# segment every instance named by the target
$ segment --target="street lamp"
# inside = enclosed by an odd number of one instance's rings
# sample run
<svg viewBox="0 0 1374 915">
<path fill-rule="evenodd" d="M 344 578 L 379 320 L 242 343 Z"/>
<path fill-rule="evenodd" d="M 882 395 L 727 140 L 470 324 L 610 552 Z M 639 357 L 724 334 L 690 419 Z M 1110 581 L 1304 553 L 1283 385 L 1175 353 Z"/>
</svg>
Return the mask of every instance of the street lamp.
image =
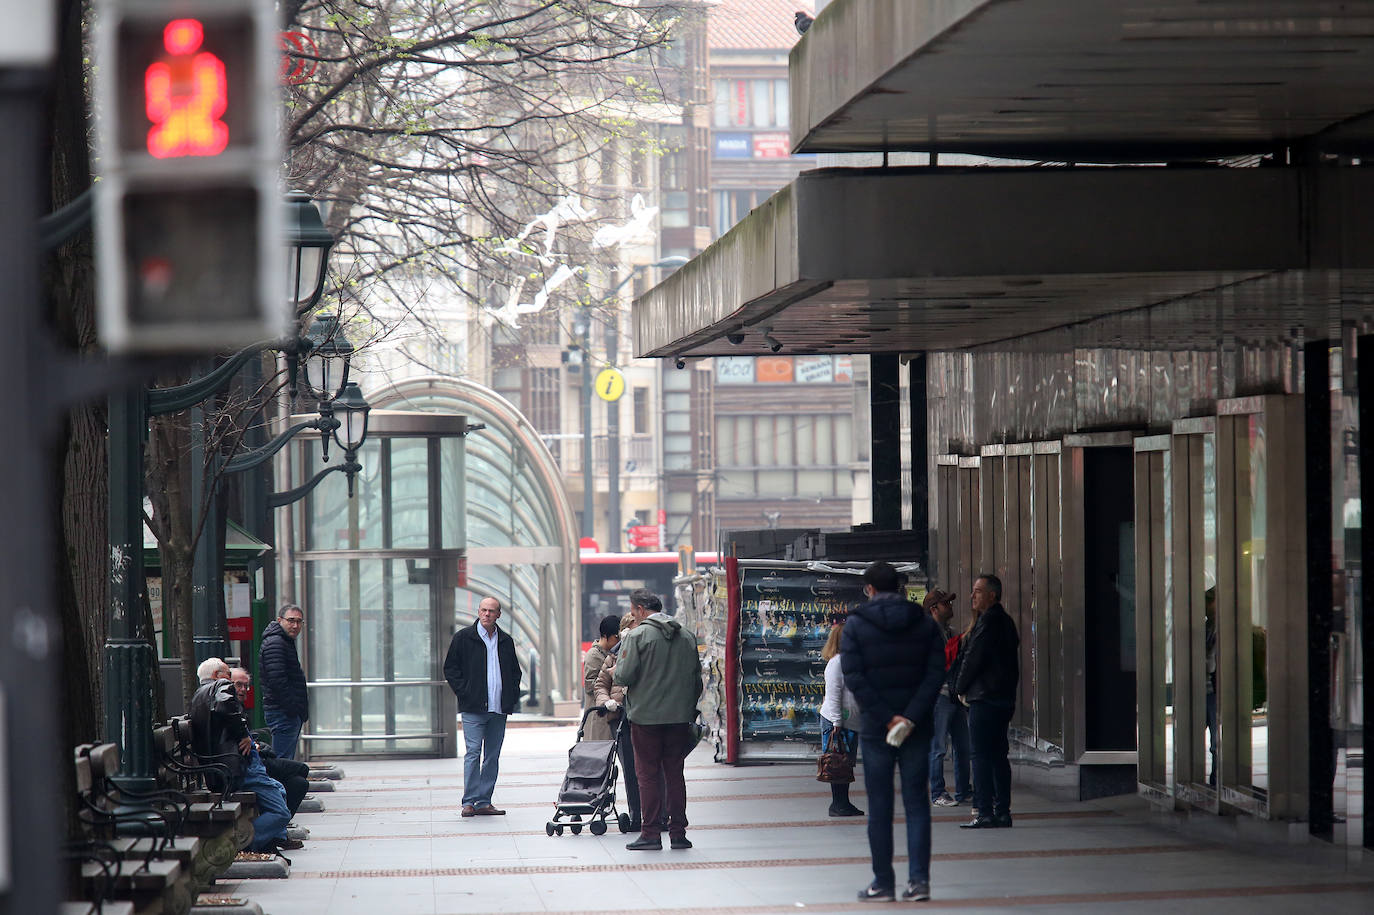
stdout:
<svg viewBox="0 0 1374 915">
<path fill-rule="evenodd" d="M 334 437 L 337 444 L 345 453 L 345 468 L 347 472 L 348 490 L 349 499 L 353 497 L 356 471 L 347 469 L 351 466 L 357 466 L 356 455 L 366 438 L 370 406 L 363 397 L 359 387 L 356 383 L 349 382 L 333 404 L 339 424 L 334 431 Z"/>
<path fill-rule="evenodd" d="M 343 392 L 332 404 L 329 427 L 337 444 L 346 453 L 343 463 L 324 468 L 316 473 L 311 479 L 292 489 L 267 495 L 267 504 L 270 509 L 280 508 L 298 501 L 311 491 L 331 472 L 341 471 L 347 475 L 349 498 L 353 498 L 356 475 L 362 468 L 356 457 L 366 440 L 370 407 L 356 383 L 348 383 Z M 320 428 L 323 435 L 328 436 L 324 426 L 315 426 L 313 420 L 299 426 Z"/>
<path fill-rule="evenodd" d="M 322 294 L 327 270 L 328 254 L 334 243 L 334 238 L 324 225 L 318 208 L 308 193 L 297 190 L 287 191 L 287 258 L 288 300 L 297 316 L 304 315 L 316 306 Z"/>
<path fill-rule="evenodd" d="M 286 236 L 287 258 L 287 298 L 295 316 L 301 318 L 316 306 L 322 294 L 327 273 L 328 255 L 334 243 L 333 237 L 325 227 L 318 208 L 309 195 L 302 191 L 295 190 L 287 192 Z M 287 361 L 289 398 L 294 401 L 297 395 L 297 377 L 300 358 L 304 355 L 300 342 L 294 341 L 283 348 Z"/>
<path fill-rule="evenodd" d="M 341 396 L 348 381 L 348 373 L 354 349 L 343 332 L 337 316 L 331 313 L 324 313 L 315 318 L 305 336 L 308 346 L 304 361 L 306 387 L 311 396 L 322 403 L 331 402 Z"/>
</svg>

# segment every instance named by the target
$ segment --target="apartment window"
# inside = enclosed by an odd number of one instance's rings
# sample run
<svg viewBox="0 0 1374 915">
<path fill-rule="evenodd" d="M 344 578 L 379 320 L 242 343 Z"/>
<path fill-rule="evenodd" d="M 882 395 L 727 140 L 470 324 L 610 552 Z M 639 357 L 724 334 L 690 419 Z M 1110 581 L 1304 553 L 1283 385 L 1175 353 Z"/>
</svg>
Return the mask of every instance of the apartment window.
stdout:
<svg viewBox="0 0 1374 915">
<path fill-rule="evenodd" d="M 754 190 L 713 190 L 714 204 L 714 217 L 713 226 L 714 236 L 718 237 L 724 234 L 746 216 L 765 198 L 765 192 Z"/>
<path fill-rule="evenodd" d="M 645 387 L 634 387 L 632 394 L 633 430 L 634 434 L 646 434 L 650 433 L 649 424 L 649 389 Z"/>
<path fill-rule="evenodd" d="M 752 499 L 760 497 L 785 497 L 824 498 L 848 495 L 851 481 L 848 464 L 852 459 L 852 417 L 844 414 L 781 414 L 719 415 L 715 421 L 715 458 L 721 481 L 718 497 L 726 499 Z"/>
<path fill-rule="evenodd" d="M 786 128 L 789 123 L 789 98 L 787 79 L 720 79 L 713 81 L 713 126 L 718 127 Z"/>
<path fill-rule="evenodd" d="M 616 183 L 616 159 L 617 151 L 615 138 L 607 138 L 601 146 L 599 160 L 599 173 L 600 183 L 606 187 L 614 187 Z"/>
<path fill-rule="evenodd" d="M 560 380 L 561 370 L 557 368 L 532 368 L 527 371 L 529 394 L 525 409 L 526 414 L 537 431 L 541 433 L 556 433 L 560 431 Z"/>
</svg>

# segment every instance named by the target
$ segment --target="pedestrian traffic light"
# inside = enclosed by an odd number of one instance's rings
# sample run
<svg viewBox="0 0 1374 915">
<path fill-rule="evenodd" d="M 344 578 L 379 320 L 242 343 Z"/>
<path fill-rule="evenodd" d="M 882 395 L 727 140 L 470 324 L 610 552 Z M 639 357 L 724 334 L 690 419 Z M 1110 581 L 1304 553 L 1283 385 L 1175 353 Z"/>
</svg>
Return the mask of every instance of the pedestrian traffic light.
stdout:
<svg viewBox="0 0 1374 915">
<path fill-rule="evenodd" d="M 105 347 L 114 352 L 216 352 L 285 334 L 290 316 L 285 296 L 282 196 L 277 180 L 282 157 L 275 124 L 278 104 L 276 31 L 271 0 L 107 0 L 102 4 L 96 43 L 96 94 L 100 177 L 96 187 L 96 231 L 100 332 Z"/>
</svg>

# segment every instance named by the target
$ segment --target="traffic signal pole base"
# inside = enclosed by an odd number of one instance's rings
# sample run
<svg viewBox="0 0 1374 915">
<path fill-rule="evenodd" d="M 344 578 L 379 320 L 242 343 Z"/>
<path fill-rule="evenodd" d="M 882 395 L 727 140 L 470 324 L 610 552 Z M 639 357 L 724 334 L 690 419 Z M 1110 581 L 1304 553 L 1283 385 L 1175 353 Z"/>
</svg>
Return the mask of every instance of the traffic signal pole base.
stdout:
<svg viewBox="0 0 1374 915">
<path fill-rule="evenodd" d="M 158 679 L 156 654 L 151 644 L 141 640 L 111 640 L 104 645 L 104 676 L 106 696 L 105 738 L 120 746 L 120 777 L 138 783 L 155 781 L 156 765 L 152 735 L 153 715 L 156 707 L 154 689 Z"/>
</svg>

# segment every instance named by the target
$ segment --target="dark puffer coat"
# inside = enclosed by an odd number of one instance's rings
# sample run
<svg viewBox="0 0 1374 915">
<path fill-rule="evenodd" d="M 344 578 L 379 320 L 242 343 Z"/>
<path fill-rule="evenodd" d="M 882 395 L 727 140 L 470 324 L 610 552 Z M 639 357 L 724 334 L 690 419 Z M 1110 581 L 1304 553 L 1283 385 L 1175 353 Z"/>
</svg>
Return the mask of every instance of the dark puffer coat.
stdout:
<svg viewBox="0 0 1374 915">
<path fill-rule="evenodd" d="M 299 661 L 295 640 L 287 634 L 275 619 L 265 628 L 260 651 L 259 680 L 263 687 L 263 701 L 265 706 L 305 721 L 309 719 L 308 695 L 305 676 Z"/>
<path fill-rule="evenodd" d="M 912 721 L 914 738 L 929 737 L 933 732 L 932 710 L 945 674 L 945 640 L 939 627 L 925 610 L 894 593 L 880 593 L 848 614 L 841 637 L 841 667 L 846 684 L 860 706 L 860 733 L 870 737 L 885 737 L 890 718 L 899 715 Z"/>
<path fill-rule="evenodd" d="M 964 696 L 969 702 L 984 701 L 1003 706 L 1014 706 L 1019 680 L 1019 638 L 1015 625 L 999 602 L 982 613 L 965 640 L 955 686 L 956 694 Z"/>
</svg>

